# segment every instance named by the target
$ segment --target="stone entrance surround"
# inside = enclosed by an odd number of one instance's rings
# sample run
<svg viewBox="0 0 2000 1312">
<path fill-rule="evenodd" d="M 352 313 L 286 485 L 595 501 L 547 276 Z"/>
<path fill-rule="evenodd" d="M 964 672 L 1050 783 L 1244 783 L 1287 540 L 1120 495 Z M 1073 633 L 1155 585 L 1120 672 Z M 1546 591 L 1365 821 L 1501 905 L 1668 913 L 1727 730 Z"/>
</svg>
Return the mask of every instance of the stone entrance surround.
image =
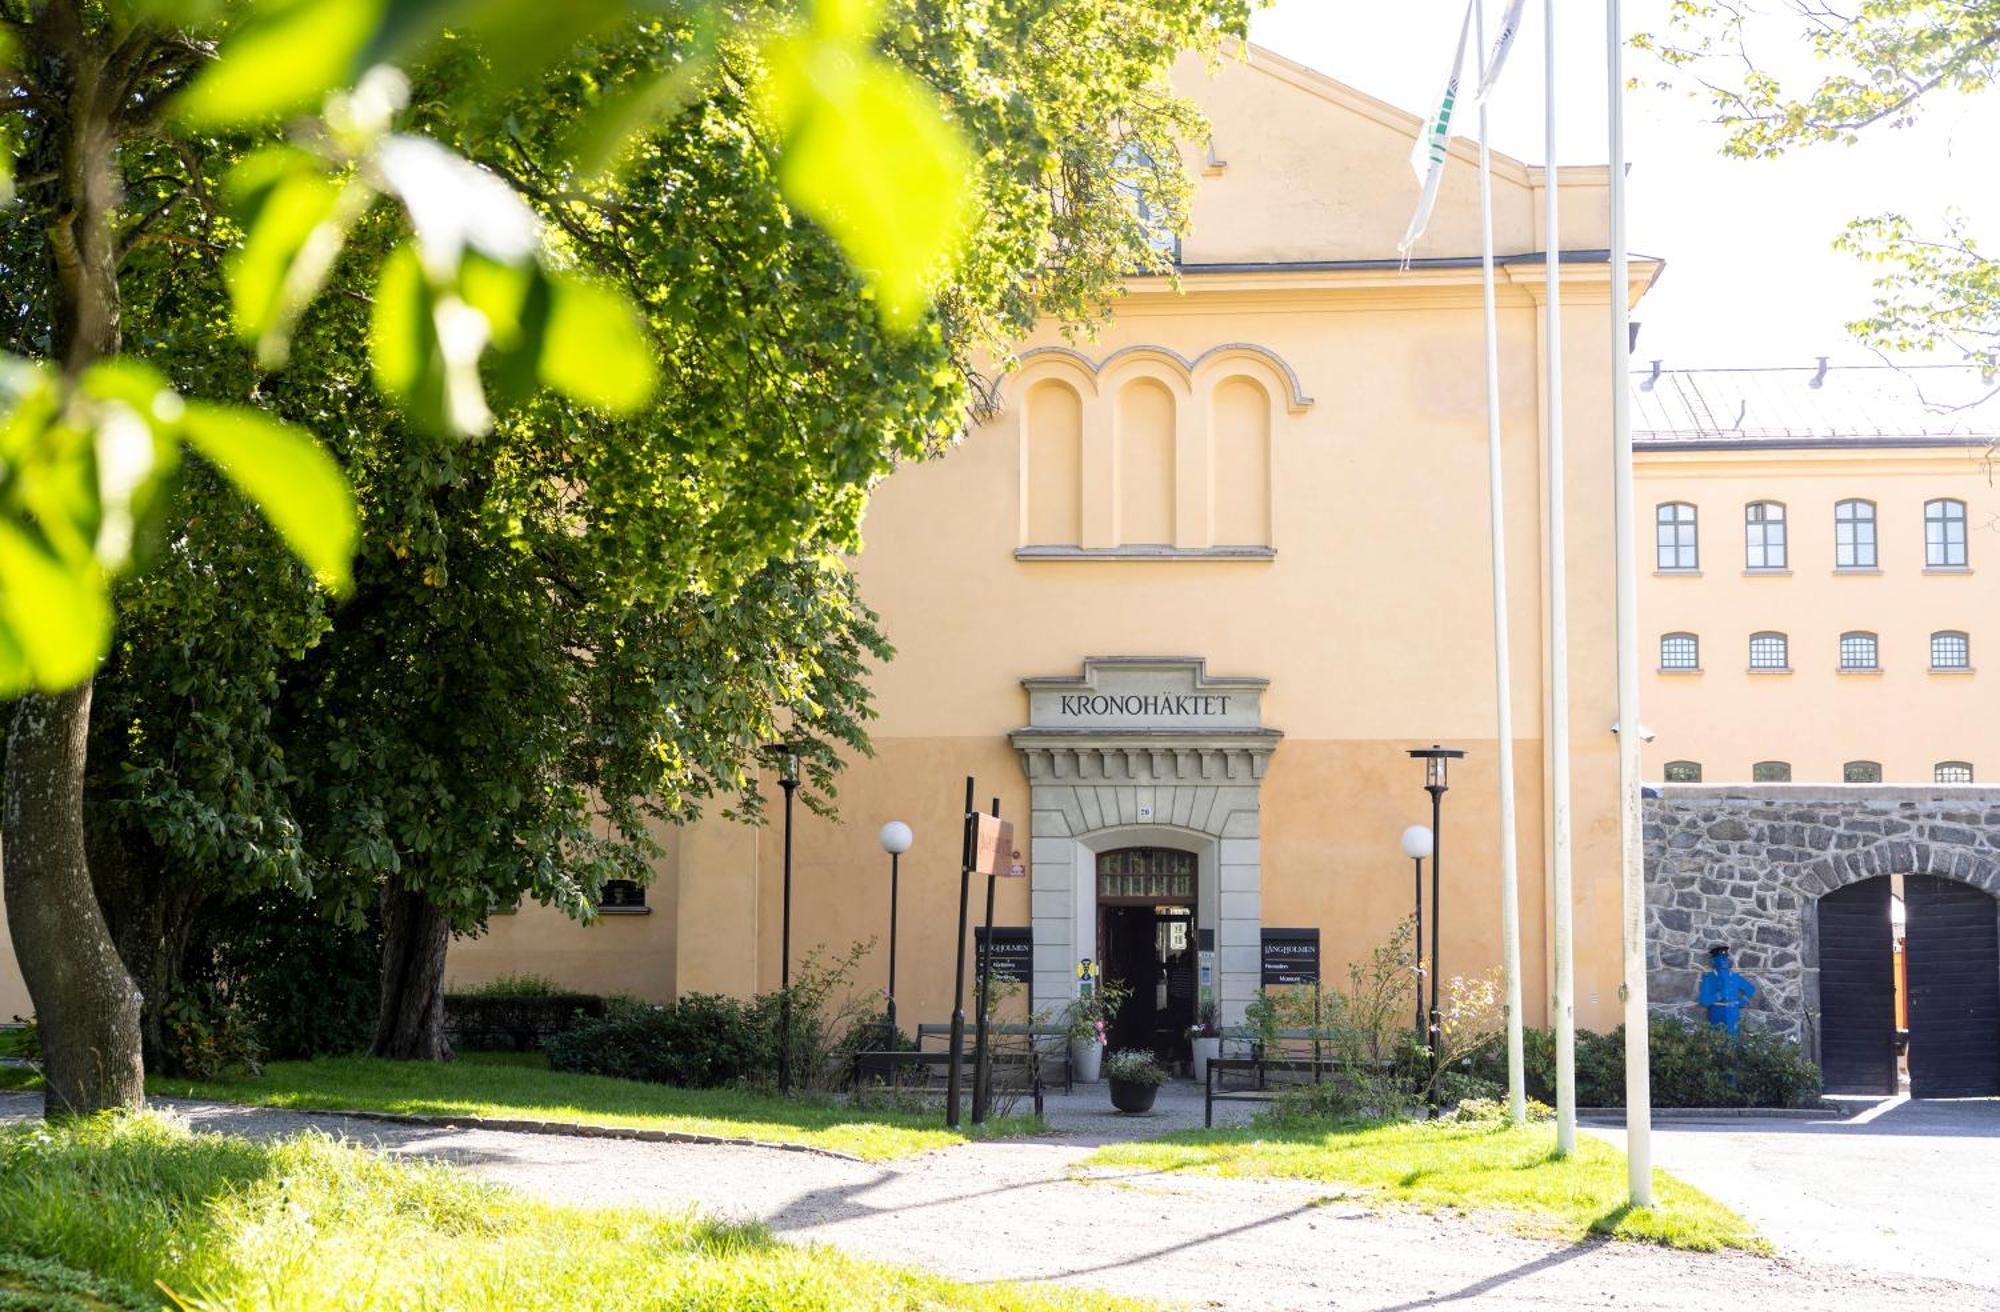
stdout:
<svg viewBox="0 0 2000 1312">
<path fill-rule="evenodd" d="M 1209 677 L 1201 658 L 1121 657 L 1087 659 L 1082 677 L 1027 678 L 1031 723 L 1009 736 L 1030 782 L 1031 896 L 1034 943 L 1034 996 L 1041 1005 L 1057 1006 L 1076 995 L 1078 959 L 1096 956 L 1097 854 L 1128 846 L 1167 847 L 1197 854 L 1197 927 L 1215 932 L 1217 996 L 1224 1024 L 1237 1024 L 1258 987 L 1261 904 L 1260 790 L 1265 768 L 1281 734 L 1261 726 L 1262 679 Z"/>
<path fill-rule="evenodd" d="M 1644 803 L 1649 1001 L 1656 1012 L 1697 1018 L 1696 991 L 1711 943 L 1734 947 L 1737 967 L 1760 988 L 1747 1016 L 1753 1025 L 1800 1040 L 1817 1057 L 1818 974 L 1816 909 L 1818 897 L 1869 878 L 1896 874 L 1949 876 L 2000 896 L 2000 788 L 1971 785 L 1664 785 Z"/>
</svg>

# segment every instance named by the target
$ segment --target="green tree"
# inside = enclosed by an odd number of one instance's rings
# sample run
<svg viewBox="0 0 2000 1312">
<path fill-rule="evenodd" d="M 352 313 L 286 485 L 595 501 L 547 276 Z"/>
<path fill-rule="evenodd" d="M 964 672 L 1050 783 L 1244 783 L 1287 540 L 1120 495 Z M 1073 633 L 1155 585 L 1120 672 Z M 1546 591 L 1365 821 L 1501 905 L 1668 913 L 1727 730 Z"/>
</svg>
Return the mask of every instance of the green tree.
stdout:
<svg viewBox="0 0 2000 1312">
<path fill-rule="evenodd" d="M 1868 130 L 1894 130 L 1912 125 L 1937 96 L 1988 93 L 2000 72 L 2000 4 L 1987 0 L 1867 0 L 1842 12 L 1811 0 L 1776 0 L 1764 5 L 1678 0 L 1668 30 L 1638 40 L 1704 91 L 1726 130 L 1725 153 L 1746 158 L 1771 158 L 1806 146 L 1852 143 Z M 1989 369 L 2000 366 L 2000 262 L 1982 250 L 1961 214 L 1947 214 L 1934 225 L 1922 224 L 1897 211 L 1856 217 L 1837 245 L 1882 268 L 1873 311 L 1849 325 L 1859 341 L 1888 353 L 1946 348 Z M 1785 30 L 1811 53 L 1816 71 L 1802 89 L 1775 73 L 1752 39 Z M 1990 195 L 1990 170 L 1975 166 L 1967 173 L 1967 195 Z"/>
<path fill-rule="evenodd" d="M 504 417 L 487 435 L 454 445 L 405 431 L 485 428 L 491 412 L 446 351 L 403 348 L 458 303 L 493 303 L 477 251 L 449 278 L 398 285 L 391 255 L 364 329 L 361 297 L 399 219 L 349 217 L 322 167 L 291 152 L 253 154 L 218 190 L 238 200 L 233 212 L 194 207 L 190 232 L 161 226 L 143 244 L 225 260 L 237 313 L 265 362 L 290 357 L 278 375 L 246 371 L 259 403 L 308 424 L 337 450 L 359 489 L 367 530 L 355 598 L 297 667 L 283 671 L 278 756 L 295 792 L 289 816 L 248 790 L 203 800 L 270 819 L 265 834 L 301 833 L 300 881 L 355 905 L 382 888 L 389 919 L 380 1050 L 413 1056 L 437 1052 L 435 980 L 448 930 L 476 930 L 493 903 L 523 892 L 582 913 L 603 876 L 642 869 L 646 826 L 748 782 L 751 748 L 775 727 L 809 736 L 822 785 L 840 747 L 860 744 L 860 670 L 876 639 L 830 552 L 854 545 L 867 486 L 895 461 L 943 449 L 979 393 L 970 360 L 1049 313 L 1080 323 L 1101 306 L 1126 270 L 1160 264 L 1128 196 L 1141 185 L 1171 214 L 1186 194 L 1171 145 L 1196 125 L 1161 80 L 1175 54 L 1242 25 L 1240 3 L 1108 4 L 1048 0 L 1038 5 L 911 4 L 891 20 L 889 54 L 931 83 L 981 157 L 981 207 L 956 268 L 924 280 L 938 311 L 914 325 L 880 276 L 858 277 L 839 258 L 787 170 L 807 151 L 768 149 L 767 76 L 741 73 L 788 56 L 767 37 L 720 40 L 696 22 L 651 21 L 605 40 L 526 94 L 473 105 L 424 87 L 495 85 L 505 52 L 476 41 L 452 46 L 425 73 L 405 121 L 455 145 L 531 198 L 552 235 L 526 279 L 505 277 L 484 378 Z M 664 383 L 648 407 L 615 422 L 577 408 L 602 392 L 517 402 L 533 376 L 562 384 L 575 353 L 536 347 L 537 370 L 515 370 L 536 297 L 556 301 L 581 270 L 626 287 L 641 306 Z M 567 162 L 600 125 L 697 62 L 713 70 L 696 95 L 677 92 L 663 127 L 639 135 L 615 179 L 595 179 Z M 294 877 L 292 859 L 246 844 L 210 883 Z M 184 267 L 172 283 L 187 338 L 222 319 Z M 350 253 L 301 280 L 290 273 L 332 215 Z M 150 869 L 188 869 L 165 856 L 200 826 L 148 830 Z M 308 218 L 274 264 L 259 235 L 301 206 Z M 397 412 L 371 398 L 356 344 L 365 341 Z M 167 175 L 172 195 L 210 189 L 193 175 Z M 136 813 L 158 810 L 143 784 L 126 795 Z M 271 759 L 256 744 L 231 744 L 232 760 Z M 295 305 L 294 282 L 336 293 Z M 385 329 L 384 304 L 417 307 Z"/>
</svg>

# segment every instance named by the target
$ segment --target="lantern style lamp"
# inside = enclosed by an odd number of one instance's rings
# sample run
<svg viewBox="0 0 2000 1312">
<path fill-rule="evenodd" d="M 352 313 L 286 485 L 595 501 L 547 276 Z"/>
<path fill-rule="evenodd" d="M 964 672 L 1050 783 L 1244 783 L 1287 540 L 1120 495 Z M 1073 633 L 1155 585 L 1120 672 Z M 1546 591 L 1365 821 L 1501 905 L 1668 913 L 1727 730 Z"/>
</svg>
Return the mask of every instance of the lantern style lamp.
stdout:
<svg viewBox="0 0 2000 1312">
<path fill-rule="evenodd" d="M 1435 1062 L 1441 1039 L 1441 1020 L 1439 987 L 1442 974 L 1440 958 L 1440 923 L 1441 811 L 1442 797 L 1448 789 L 1449 761 L 1465 757 L 1466 753 L 1459 749 L 1449 749 L 1433 744 L 1430 748 L 1410 749 L 1409 755 L 1425 762 L 1425 789 L 1430 795 L 1432 807 L 1432 823 L 1430 829 L 1431 889 L 1430 1012 L 1427 1038 Z"/>
</svg>

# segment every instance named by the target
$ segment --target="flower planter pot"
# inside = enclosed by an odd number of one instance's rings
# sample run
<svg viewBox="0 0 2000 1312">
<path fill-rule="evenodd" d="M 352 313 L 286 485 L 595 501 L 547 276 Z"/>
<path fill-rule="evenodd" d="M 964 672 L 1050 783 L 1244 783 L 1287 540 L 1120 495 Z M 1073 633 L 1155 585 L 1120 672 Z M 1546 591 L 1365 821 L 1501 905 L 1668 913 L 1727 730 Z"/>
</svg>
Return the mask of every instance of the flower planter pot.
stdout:
<svg viewBox="0 0 2000 1312">
<path fill-rule="evenodd" d="M 1115 1078 L 1109 1081 L 1111 1100 L 1117 1110 L 1124 1113 L 1137 1114 L 1149 1112 L 1153 1107 L 1160 1086 L 1151 1082 L 1119 1080 Z"/>
<path fill-rule="evenodd" d="M 1100 1043 L 1071 1040 L 1069 1047 L 1069 1054 L 1074 1081 L 1078 1083 L 1095 1083 L 1100 1079 L 1103 1049 Z"/>
<path fill-rule="evenodd" d="M 1220 1044 L 1220 1036 L 1196 1037 L 1190 1040 L 1192 1055 L 1192 1077 L 1197 1084 L 1205 1084 L 1207 1064 L 1210 1060 L 1219 1056 Z"/>
</svg>

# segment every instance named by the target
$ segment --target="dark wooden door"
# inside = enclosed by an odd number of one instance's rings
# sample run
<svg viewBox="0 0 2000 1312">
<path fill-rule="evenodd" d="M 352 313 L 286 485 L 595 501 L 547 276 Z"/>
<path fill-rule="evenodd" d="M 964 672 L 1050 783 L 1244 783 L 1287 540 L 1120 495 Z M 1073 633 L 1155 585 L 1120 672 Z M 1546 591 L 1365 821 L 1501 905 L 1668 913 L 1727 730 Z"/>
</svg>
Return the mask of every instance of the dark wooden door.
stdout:
<svg viewBox="0 0 2000 1312">
<path fill-rule="evenodd" d="M 1904 882 L 1911 1093 L 1915 1098 L 2000 1095 L 2000 931 L 1995 898 L 1974 886 L 1935 876 L 1906 876 Z"/>
<path fill-rule="evenodd" d="M 1825 1090 L 1830 1093 L 1889 1094 L 1897 1093 L 1892 927 L 1890 917 L 1891 880 L 1878 876 L 1830 893 L 1819 900 L 1818 913 L 1821 1065 Z"/>
</svg>

